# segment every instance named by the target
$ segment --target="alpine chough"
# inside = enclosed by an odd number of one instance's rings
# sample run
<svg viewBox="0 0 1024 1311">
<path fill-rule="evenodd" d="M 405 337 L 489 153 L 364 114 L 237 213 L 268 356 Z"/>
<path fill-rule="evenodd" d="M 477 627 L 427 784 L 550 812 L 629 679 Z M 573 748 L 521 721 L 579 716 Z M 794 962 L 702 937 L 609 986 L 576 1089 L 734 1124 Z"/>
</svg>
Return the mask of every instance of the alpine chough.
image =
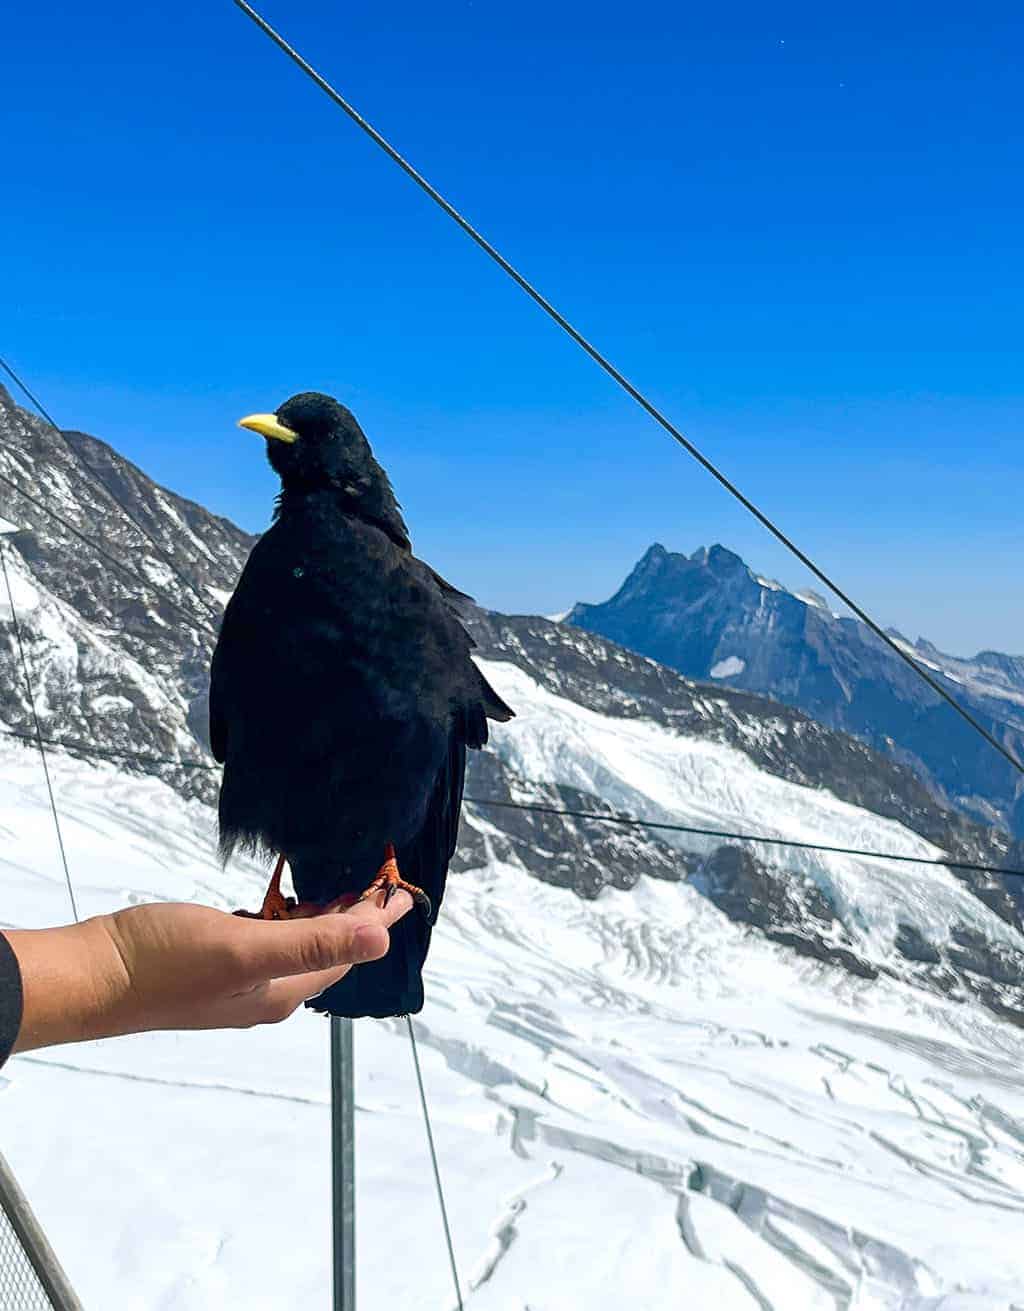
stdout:
<svg viewBox="0 0 1024 1311">
<path fill-rule="evenodd" d="M 388 955 L 359 966 L 308 1005 L 335 1015 L 380 1017 L 420 1011 L 423 1003 L 422 971 L 457 837 L 467 751 L 488 741 L 488 720 L 507 721 L 513 715 L 470 658 L 472 640 L 460 620 L 457 606 L 469 600 L 412 554 L 409 535 L 387 476 L 350 410 L 326 395 L 303 392 L 271 414 L 250 415 L 239 424 L 267 438 L 267 456 L 282 480 L 271 527 L 254 546 L 225 612 L 211 668 L 210 739 L 215 758 L 224 765 L 219 803 L 220 849 L 225 861 L 236 848 L 280 857 L 261 915 L 275 919 L 394 886 L 398 882 L 418 892 L 420 907 L 393 926 Z M 277 885 L 286 859 L 301 906 L 283 898 Z"/>
</svg>

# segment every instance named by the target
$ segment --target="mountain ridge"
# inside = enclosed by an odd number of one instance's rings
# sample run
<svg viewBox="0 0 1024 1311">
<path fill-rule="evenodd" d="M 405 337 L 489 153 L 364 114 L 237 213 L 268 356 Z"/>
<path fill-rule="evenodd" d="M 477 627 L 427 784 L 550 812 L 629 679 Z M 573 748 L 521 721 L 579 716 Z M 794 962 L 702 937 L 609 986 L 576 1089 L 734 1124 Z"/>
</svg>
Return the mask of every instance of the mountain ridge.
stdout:
<svg viewBox="0 0 1024 1311">
<path fill-rule="evenodd" d="M 743 776 L 763 799 L 762 830 L 767 836 L 805 836 L 809 820 L 825 835 L 830 815 L 852 827 L 850 844 L 885 851 L 887 842 L 981 864 L 1010 865 L 1022 857 L 1008 835 L 947 808 L 907 765 L 782 703 L 720 681 L 702 684 L 592 632 L 533 616 L 507 616 L 472 608 L 466 616 L 479 652 L 537 713 L 496 734 L 488 753 L 473 756 L 467 787 L 470 796 L 605 813 L 629 811 L 643 818 L 740 831 L 750 827 L 746 804 L 727 779 Z M 56 432 L 0 394 L 0 469 L 139 572 L 136 579 L 98 563 L 65 527 L 15 493 L 0 500 L 0 514 L 17 525 L 6 550 L 45 736 L 176 761 L 162 766 L 126 757 L 121 773 L 156 775 L 185 797 L 214 802 L 218 777 L 207 744 L 207 679 L 213 633 L 195 609 L 194 590 L 222 607 L 255 540 L 224 519 L 160 486 L 98 438 Z M 668 883 L 688 880 L 726 916 L 779 945 L 866 978 L 883 971 L 946 995 L 980 996 L 992 1010 L 1024 1021 L 1024 889 L 997 875 L 954 871 L 953 919 L 937 927 L 911 898 L 902 921 L 889 915 L 884 932 L 865 931 L 852 889 L 866 886 L 853 865 L 824 856 L 620 827 L 595 821 L 469 804 L 466 808 L 455 874 L 503 861 L 587 900 L 634 888 L 646 874 Z M 0 598 L 0 718 L 8 731 L 31 735 L 32 722 L 5 598 Z M 652 736 L 679 759 L 680 781 L 632 782 L 630 758 Z M 145 525 L 186 581 L 176 576 L 79 466 L 80 459 Z M 735 561 L 712 549 L 706 562 L 735 573 Z M 610 743 L 607 760 L 590 750 L 587 733 Z"/>
<path fill-rule="evenodd" d="M 720 544 L 685 555 L 655 543 L 646 551 L 611 598 L 598 604 L 576 603 L 565 622 L 605 636 L 697 680 L 740 688 L 800 708 L 823 724 L 861 738 L 879 752 L 911 766 L 944 805 L 952 805 L 984 823 L 1001 825 L 1017 835 L 1024 830 L 1021 776 L 859 619 L 834 613 L 815 593 L 793 592 L 757 574 L 736 554 Z M 982 723 L 1019 758 L 1024 756 L 1024 657 L 985 650 L 972 658 L 948 656 L 922 637 L 913 645 L 895 629 L 890 636 L 933 676 L 937 675 Z"/>
</svg>

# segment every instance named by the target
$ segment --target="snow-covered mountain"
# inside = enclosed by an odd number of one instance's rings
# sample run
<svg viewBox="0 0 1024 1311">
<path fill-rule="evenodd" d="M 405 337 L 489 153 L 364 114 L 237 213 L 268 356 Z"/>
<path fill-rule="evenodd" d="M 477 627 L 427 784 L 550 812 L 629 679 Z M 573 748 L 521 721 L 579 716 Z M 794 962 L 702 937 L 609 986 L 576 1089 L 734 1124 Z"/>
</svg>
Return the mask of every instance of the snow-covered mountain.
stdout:
<svg viewBox="0 0 1024 1311">
<path fill-rule="evenodd" d="M 1024 834 L 1024 795 L 1018 773 L 858 619 L 837 616 L 815 592 L 793 593 L 750 569 L 740 557 L 720 545 L 699 549 L 688 557 L 655 544 L 646 552 L 615 595 L 602 604 L 576 604 L 567 621 L 655 659 L 687 676 L 771 696 L 803 710 L 820 722 L 861 737 L 880 752 L 911 765 L 939 797 L 980 819 Z M 911 656 L 947 683 L 950 689 L 993 734 L 1019 756 L 1024 755 L 1024 658 L 985 651 L 968 660 L 946 655 L 922 638 L 914 644 L 893 633 Z"/>
<path fill-rule="evenodd" d="M 910 770 L 776 702 L 725 687 L 694 684 L 665 667 L 563 623 L 475 611 L 469 618 L 482 660 L 517 669 L 527 682 L 513 691 L 520 718 L 471 763 L 468 794 L 480 800 L 529 802 L 599 812 L 617 809 L 651 820 L 813 842 L 998 865 L 1017 863 L 1019 853 L 1006 835 L 943 808 Z M 58 434 L 0 392 L 0 471 L 7 476 L 0 511 L 20 529 L 8 538 L 8 561 L 46 737 L 107 752 L 124 772 L 159 776 L 186 796 L 213 802 L 219 777 L 206 745 L 206 681 L 218 613 L 254 541 L 226 521 L 156 485 L 104 443 L 78 433 Z M 691 877 L 725 914 L 798 952 L 839 963 L 858 974 L 894 973 L 950 995 L 979 995 L 998 1011 L 1024 1014 L 1024 888 L 1018 880 L 961 871 L 951 875 L 965 891 L 961 909 L 940 922 L 916 919 L 911 907 L 868 930 L 840 872 L 848 858 L 615 826 L 469 803 L 456 868 L 478 868 L 495 859 L 518 864 L 542 880 L 593 898 L 608 886 L 630 889 L 644 873 L 672 881 Z M 33 722 L 4 598 L 0 598 L 6 641 L 0 643 L 0 729 L 30 736 Z M 159 592 L 89 550 L 76 529 L 158 586 Z M 975 923 L 973 909 L 990 910 L 1011 931 L 1008 937 Z M 632 754 L 643 749 L 651 760 L 642 786 L 632 776 Z M 153 541 L 142 540 L 111 495 L 144 524 Z M 675 770 L 680 784 L 663 796 L 655 781 Z M 605 731 L 613 744 L 607 757 L 596 749 Z"/>
<path fill-rule="evenodd" d="M 475 1308 L 668 1306 L 717 1298 L 726 1311 L 1007 1311 L 1024 1288 L 1024 1075 L 1024 903 L 1018 883 L 966 871 L 619 826 L 484 804 L 510 800 L 909 856 L 1019 865 L 1022 855 L 1007 834 L 944 808 L 911 769 L 791 707 L 714 681 L 700 684 L 579 626 L 475 611 L 470 620 L 488 676 L 519 712 L 472 765 L 460 848 L 428 972 L 428 1005 L 420 1021 L 460 1254 Z M 51 761 L 73 879 L 85 913 L 150 898 L 192 898 L 227 907 L 256 902 L 265 873 L 244 860 L 221 872 L 215 861 L 213 799 L 218 778 L 205 746 L 205 680 L 216 612 L 252 544 L 237 528 L 163 489 L 96 439 L 51 431 L 0 394 L 0 472 L 64 517 L 64 526 L 0 481 L 0 516 L 19 527 L 5 551 L 47 738 L 98 745 L 109 761 L 55 745 Z M 90 1304 L 115 1308 L 322 1304 L 328 1270 L 325 1027 L 306 1014 L 272 1033 L 148 1037 L 15 1059 L 0 1095 L 0 1137 Z M 363 1303 L 451 1306 L 400 1028 L 359 1024 Z M 65 900 L 6 597 L 0 600 L 0 919 L 28 927 L 65 918 Z M 91 553 L 73 530 L 91 536 L 168 593 L 173 606 Z M 146 524 L 173 568 L 121 518 L 99 484 L 112 488 Z M 289 1223 L 321 1241 L 287 1242 Z M 395 1213 L 418 1218 L 397 1240 Z M 101 1238 L 80 1219 L 102 1214 Z M 178 763 L 120 758 L 125 750 Z"/>
<path fill-rule="evenodd" d="M 25 617 L 25 635 L 41 713 L 49 736 L 93 743 L 112 751 L 129 751 L 181 760 L 212 757 L 203 751 L 209 666 L 217 621 L 254 540 L 228 521 L 160 487 L 101 441 L 77 432 L 60 433 L 20 407 L 0 385 L 0 514 L 18 530 L 4 539 L 10 544 L 18 609 Z M 31 731 L 31 710 L 8 626 L 0 655 L 0 718 L 16 731 Z M 213 797 L 214 780 L 198 770 L 166 767 L 160 772 L 183 790 Z M 120 498 L 153 537 L 178 574 L 131 525 L 113 497 Z M 95 539 L 125 568 L 120 570 L 75 534 Z M 0 616 L 9 624 L 7 599 L 0 595 Z M 133 580 L 132 570 L 156 586 Z"/>
</svg>

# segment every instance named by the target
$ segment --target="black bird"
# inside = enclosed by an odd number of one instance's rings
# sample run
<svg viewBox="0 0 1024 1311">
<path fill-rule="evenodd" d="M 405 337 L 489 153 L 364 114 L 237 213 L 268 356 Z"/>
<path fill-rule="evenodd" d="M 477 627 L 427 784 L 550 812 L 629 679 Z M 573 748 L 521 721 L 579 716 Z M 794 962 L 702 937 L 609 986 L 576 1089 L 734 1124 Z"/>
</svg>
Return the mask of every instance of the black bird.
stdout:
<svg viewBox="0 0 1024 1311">
<path fill-rule="evenodd" d="M 268 459 L 283 483 L 271 527 L 255 545 L 224 615 L 211 669 L 210 738 L 214 755 L 224 766 L 219 806 L 221 856 L 226 860 L 236 848 L 280 856 L 262 914 L 271 919 L 310 911 L 282 898 L 278 884 L 285 858 L 299 899 L 316 907 L 401 883 L 417 892 L 421 907 L 394 925 L 387 957 L 360 966 L 308 1005 L 335 1015 L 379 1017 L 417 1012 L 423 1005 L 422 970 L 457 839 L 467 748 L 481 748 L 488 739 L 488 719 L 507 721 L 513 715 L 469 657 L 473 642 L 459 619 L 458 605 L 469 600 L 415 557 L 393 488 L 353 415 L 334 399 L 316 392 L 293 396 L 274 414 L 251 415 L 239 424 L 266 437 Z"/>
</svg>

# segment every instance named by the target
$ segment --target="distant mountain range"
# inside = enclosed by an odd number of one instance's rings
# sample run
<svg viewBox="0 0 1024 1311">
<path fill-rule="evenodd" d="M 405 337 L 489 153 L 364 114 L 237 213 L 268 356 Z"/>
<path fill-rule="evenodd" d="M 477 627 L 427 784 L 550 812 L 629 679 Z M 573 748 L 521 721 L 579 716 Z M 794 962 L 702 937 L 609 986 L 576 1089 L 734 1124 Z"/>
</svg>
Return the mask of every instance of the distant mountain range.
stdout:
<svg viewBox="0 0 1024 1311">
<path fill-rule="evenodd" d="M 754 672 L 779 699 L 818 672 L 818 717 L 827 720 L 836 681 L 888 691 L 889 665 L 857 628 L 755 576 L 722 547 L 687 560 L 654 547 L 608 607 L 576 607 L 576 624 L 627 618 L 609 637 L 541 618 L 472 611 L 467 618 L 489 675 L 519 713 L 514 723 L 495 730 L 487 753 L 473 754 L 456 872 L 511 866 L 591 901 L 611 889 L 630 894 L 646 880 L 681 884 L 769 943 L 866 980 L 885 974 L 952 996 L 975 998 L 1024 1024 L 1024 887 L 998 875 L 907 865 L 672 831 L 629 828 L 590 819 L 483 805 L 484 799 L 600 813 L 623 812 L 661 823 L 996 865 L 1020 864 L 1022 852 L 1007 833 L 985 822 L 1002 814 L 994 799 L 967 815 L 946 805 L 923 757 L 880 737 L 870 745 L 749 688 Z M 155 774 L 185 796 L 210 804 L 220 781 L 206 739 L 208 669 L 217 619 L 255 539 L 202 507 L 160 487 L 105 443 L 80 433 L 60 434 L 18 406 L 0 386 L 0 472 L 43 506 L 0 482 L 0 516 L 16 529 L 3 539 L 45 736 L 104 749 L 123 774 Z M 33 724 L 6 597 L 0 594 L 0 733 L 31 737 Z M 134 580 L 87 546 L 75 532 L 93 539 L 142 576 Z M 125 519 L 112 493 L 144 524 L 174 568 Z M 1016 665 L 992 665 L 997 687 L 1010 692 Z M 901 689 L 907 714 L 917 703 L 908 670 Z M 698 671 L 700 684 L 675 671 L 684 663 Z M 882 735 L 886 705 L 879 699 L 877 721 Z M 793 672 L 774 684 L 774 670 Z"/>
<path fill-rule="evenodd" d="M 942 802 L 1019 835 L 1024 833 L 1022 777 L 891 650 L 857 619 L 836 615 L 815 592 L 794 593 L 754 572 L 739 556 L 720 545 L 679 555 L 656 543 L 644 554 L 615 595 L 602 604 L 576 604 L 565 621 L 605 637 L 695 679 L 766 695 L 804 711 L 823 724 L 856 735 L 880 752 L 911 767 Z M 1020 758 L 1024 756 L 1024 658 L 985 650 L 969 660 L 946 655 L 922 638 L 912 643 L 894 630 L 891 634 L 915 660 L 937 676 L 986 728 Z"/>
</svg>

